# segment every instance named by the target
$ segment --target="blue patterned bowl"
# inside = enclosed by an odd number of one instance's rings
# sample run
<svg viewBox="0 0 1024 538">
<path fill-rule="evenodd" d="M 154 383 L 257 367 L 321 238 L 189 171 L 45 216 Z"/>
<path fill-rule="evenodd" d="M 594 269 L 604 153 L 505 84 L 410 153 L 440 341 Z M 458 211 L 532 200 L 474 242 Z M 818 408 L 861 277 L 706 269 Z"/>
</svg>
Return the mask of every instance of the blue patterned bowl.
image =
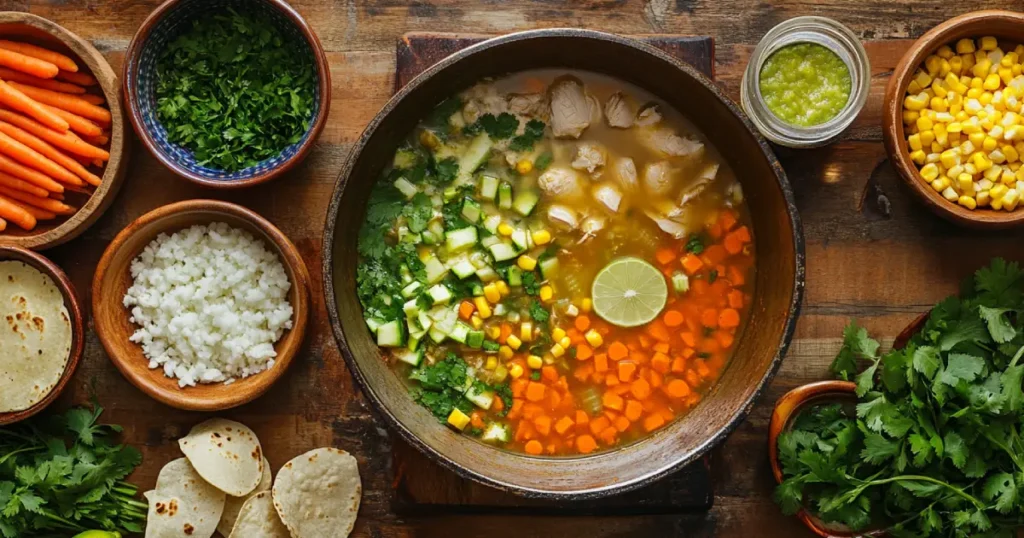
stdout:
<svg viewBox="0 0 1024 538">
<path fill-rule="evenodd" d="M 132 124 L 146 146 L 155 157 L 176 173 L 203 186 L 225 189 L 246 187 L 273 179 L 298 163 L 305 157 L 325 125 L 329 109 L 331 89 L 330 72 L 325 53 L 318 38 L 302 17 L 283 0 L 168 0 L 150 14 L 133 38 L 127 50 L 122 78 L 126 104 Z M 167 131 L 157 118 L 155 93 L 156 79 L 156 59 L 168 42 L 189 26 L 190 22 L 212 11 L 218 11 L 231 6 L 241 12 L 256 10 L 267 14 L 278 23 L 284 34 L 305 45 L 316 66 L 318 83 L 314 90 L 314 102 L 310 127 L 300 141 L 286 148 L 278 155 L 239 171 L 230 172 L 198 164 L 190 151 L 169 141 Z"/>
</svg>

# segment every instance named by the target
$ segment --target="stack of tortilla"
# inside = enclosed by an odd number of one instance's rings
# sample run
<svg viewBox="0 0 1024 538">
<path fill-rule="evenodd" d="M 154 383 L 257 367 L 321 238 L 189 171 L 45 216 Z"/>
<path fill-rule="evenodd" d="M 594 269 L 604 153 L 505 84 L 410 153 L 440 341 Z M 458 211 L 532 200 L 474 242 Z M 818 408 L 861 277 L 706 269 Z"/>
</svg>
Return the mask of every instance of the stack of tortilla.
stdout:
<svg viewBox="0 0 1024 538">
<path fill-rule="evenodd" d="M 316 449 L 294 458 L 282 467 L 275 482 L 272 478 L 269 462 L 264 458 L 259 440 L 251 429 L 239 423 L 222 419 L 211 419 L 195 426 L 178 444 L 185 456 L 166 465 L 159 475 L 156 489 L 145 494 L 150 503 L 146 532 L 146 538 L 211 538 L 216 530 L 225 538 L 306 538 L 347 537 L 354 526 L 361 499 L 361 483 L 356 459 L 345 451 L 332 448 Z"/>
<path fill-rule="evenodd" d="M 20 411 L 30 408 L 44 399 L 53 391 L 64 372 L 69 359 L 72 341 L 71 321 L 61 291 L 49 276 L 20 261 L 0 261 L 0 413 Z"/>
</svg>

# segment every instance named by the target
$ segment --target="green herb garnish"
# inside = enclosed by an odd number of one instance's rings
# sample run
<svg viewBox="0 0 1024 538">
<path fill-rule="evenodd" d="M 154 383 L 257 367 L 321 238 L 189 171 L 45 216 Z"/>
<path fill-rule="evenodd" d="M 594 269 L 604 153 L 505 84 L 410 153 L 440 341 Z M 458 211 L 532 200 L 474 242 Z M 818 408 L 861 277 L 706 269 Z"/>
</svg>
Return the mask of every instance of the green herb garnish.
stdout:
<svg viewBox="0 0 1024 538">
<path fill-rule="evenodd" d="M 529 307 L 529 311 L 531 318 L 538 322 L 543 323 L 547 321 L 550 317 L 550 313 L 543 307 L 539 301 L 533 300 Z"/>
<path fill-rule="evenodd" d="M 699 233 L 690 237 L 687 242 L 685 246 L 685 251 L 698 255 L 702 253 L 705 247 L 703 238 Z"/>
<path fill-rule="evenodd" d="M 513 138 L 509 146 L 512 151 L 526 151 L 532 149 L 535 143 L 540 140 L 543 136 L 546 125 L 542 122 L 538 120 L 531 120 L 526 123 L 524 133 Z"/>
</svg>

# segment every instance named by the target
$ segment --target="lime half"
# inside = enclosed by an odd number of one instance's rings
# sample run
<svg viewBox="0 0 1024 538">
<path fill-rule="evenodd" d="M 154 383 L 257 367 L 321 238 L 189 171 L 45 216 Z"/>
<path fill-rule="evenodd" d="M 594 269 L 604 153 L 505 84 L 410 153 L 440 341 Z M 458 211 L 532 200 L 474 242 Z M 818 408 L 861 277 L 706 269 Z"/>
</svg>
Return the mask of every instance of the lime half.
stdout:
<svg viewBox="0 0 1024 538">
<path fill-rule="evenodd" d="M 665 306 L 668 293 L 666 281 L 661 272 L 651 264 L 641 259 L 633 257 L 625 257 L 613 260 L 596 275 L 592 288 L 592 298 L 594 311 L 606 321 L 620 327 L 633 327 L 645 324 L 655 319 Z"/>
</svg>

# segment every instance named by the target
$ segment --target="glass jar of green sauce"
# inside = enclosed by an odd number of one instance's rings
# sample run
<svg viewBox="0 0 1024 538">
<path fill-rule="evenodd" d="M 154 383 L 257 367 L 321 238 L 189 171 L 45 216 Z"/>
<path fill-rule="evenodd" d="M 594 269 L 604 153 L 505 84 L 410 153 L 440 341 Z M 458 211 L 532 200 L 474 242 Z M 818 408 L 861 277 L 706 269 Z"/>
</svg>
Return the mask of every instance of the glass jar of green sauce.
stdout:
<svg viewBox="0 0 1024 538">
<path fill-rule="evenodd" d="M 769 31 L 754 50 L 743 77 L 741 88 L 742 106 L 751 120 L 767 139 L 778 144 L 790 147 L 816 147 L 835 140 L 855 119 L 866 101 L 869 87 L 870 69 L 866 53 L 860 42 L 850 30 L 836 21 L 822 17 L 808 16 L 787 20 Z"/>
</svg>

